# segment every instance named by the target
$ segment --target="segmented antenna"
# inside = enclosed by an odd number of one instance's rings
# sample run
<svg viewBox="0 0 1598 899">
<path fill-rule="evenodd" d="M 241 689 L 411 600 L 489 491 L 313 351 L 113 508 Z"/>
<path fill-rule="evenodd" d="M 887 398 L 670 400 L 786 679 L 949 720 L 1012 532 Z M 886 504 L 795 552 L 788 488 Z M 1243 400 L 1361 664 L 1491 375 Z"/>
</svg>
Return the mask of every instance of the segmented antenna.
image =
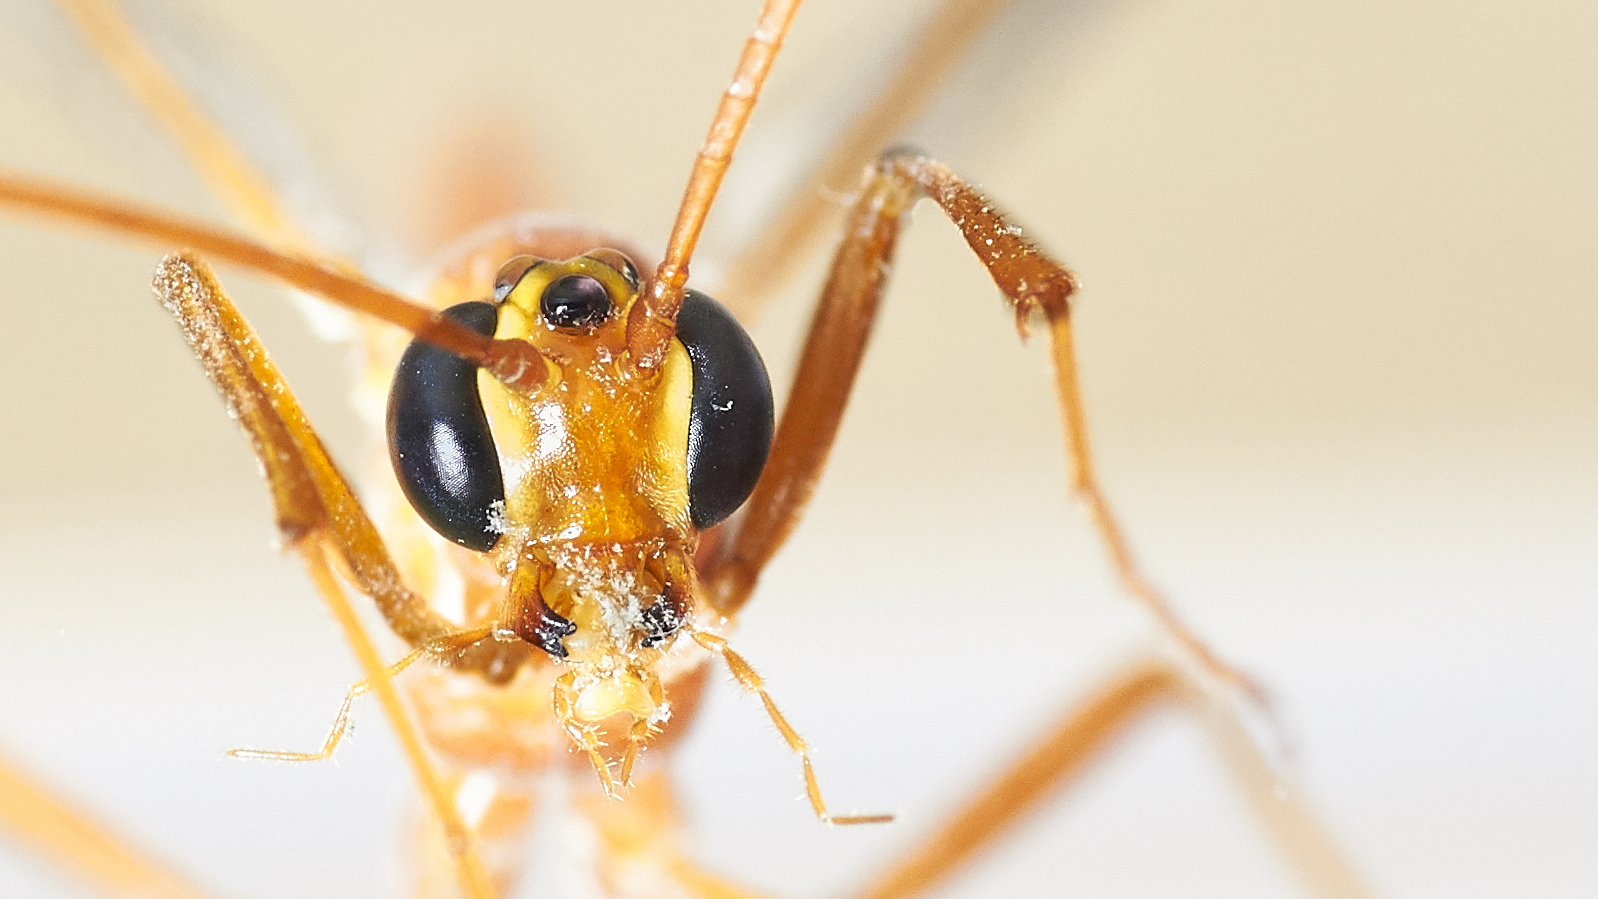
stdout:
<svg viewBox="0 0 1598 899">
<path fill-rule="evenodd" d="M 658 365 L 673 334 L 689 272 L 689 263 L 707 215 L 750 116 L 801 0 L 767 0 L 754 30 L 746 43 L 732 80 L 722 96 L 706 138 L 697 157 L 669 239 L 665 257 L 633 307 L 627 325 L 628 347 L 635 367 L 649 369 Z"/>
</svg>

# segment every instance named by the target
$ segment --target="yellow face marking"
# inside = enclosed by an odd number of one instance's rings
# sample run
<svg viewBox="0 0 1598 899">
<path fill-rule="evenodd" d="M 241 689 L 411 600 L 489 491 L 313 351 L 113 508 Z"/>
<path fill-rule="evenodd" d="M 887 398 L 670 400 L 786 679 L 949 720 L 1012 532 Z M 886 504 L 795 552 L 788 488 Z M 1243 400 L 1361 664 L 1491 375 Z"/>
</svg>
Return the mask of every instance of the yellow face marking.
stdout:
<svg viewBox="0 0 1598 899">
<path fill-rule="evenodd" d="M 557 718 L 602 767 L 601 731 L 621 721 L 631 753 L 669 714 L 656 669 L 673 644 L 642 645 L 651 631 L 643 611 L 666 599 L 668 556 L 682 561 L 691 550 L 695 535 L 688 509 L 687 448 L 693 365 L 681 343 L 674 340 L 662 366 L 650 372 L 628 364 L 625 336 L 626 314 L 637 299 L 637 282 L 625 257 L 611 250 L 560 261 L 513 260 L 502 269 L 515 283 L 502 292 L 495 338 L 528 341 L 551 366 L 551 381 L 534 395 L 508 388 L 483 371 L 477 381 L 505 478 L 504 538 L 493 553 L 501 569 L 517 571 L 508 601 L 518 608 L 544 608 L 569 621 L 574 631 L 562 639 L 564 673 L 556 685 Z M 576 327 L 547 322 L 542 301 L 551 284 L 577 274 L 595 279 L 611 300 L 610 315 Z M 610 784 L 608 768 L 600 776 Z"/>
<path fill-rule="evenodd" d="M 511 391 L 486 374 L 479 374 L 480 390 L 505 473 L 507 531 L 519 545 L 555 542 L 614 543 L 669 539 L 682 543 L 690 539 L 687 490 L 686 455 L 692 369 L 685 350 L 676 341 L 665 365 L 657 373 L 640 373 L 625 364 L 625 315 L 637 297 L 636 290 L 622 271 L 595 258 L 582 256 L 560 262 L 546 262 L 530 267 L 502 301 L 496 338 L 527 340 L 555 369 L 553 384 L 535 398 Z M 605 288 L 615 306 L 609 318 L 592 329 L 557 327 L 544 320 L 540 308 L 542 294 L 553 282 L 571 275 L 591 276 Z"/>
</svg>

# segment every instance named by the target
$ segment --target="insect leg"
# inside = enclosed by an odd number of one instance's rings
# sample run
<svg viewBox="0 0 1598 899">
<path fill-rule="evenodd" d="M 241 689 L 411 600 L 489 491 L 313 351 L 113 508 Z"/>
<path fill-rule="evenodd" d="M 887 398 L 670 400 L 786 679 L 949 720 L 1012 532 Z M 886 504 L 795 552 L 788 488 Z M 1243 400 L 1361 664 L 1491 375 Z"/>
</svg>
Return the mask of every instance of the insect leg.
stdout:
<svg viewBox="0 0 1598 899">
<path fill-rule="evenodd" d="M 728 527 L 736 529 L 730 537 L 721 537 L 710 558 L 701 562 L 701 582 L 712 605 L 724 615 L 733 616 L 749 598 L 761 571 L 784 543 L 804 513 L 840 425 L 844 408 L 860 365 L 886 277 L 886 267 L 899 231 L 899 218 L 913 202 L 912 191 L 893 182 L 877 179 L 856 205 L 813 318 L 764 471 L 739 517 Z"/>
<path fill-rule="evenodd" d="M 798 522 L 832 444 L 875 317 L 904 214 L 924 195 L 937 202 L 956 224 L 1009 301 L 1022 331 L 1035 311 L 1047 317 L 1053 343 L 1060 410 L 1066 427 L 1072 491 L 1087 509 L 1122 586 L 1146 608 L 1178 647 L 1209 677 L 1262 698 L 1250 681 L 1214 655 L 1176 616 L 1165 599 L 1140 573 L 1094 475 L 1076 373 L 1069 301 L 1076 289 L 1074 275 L 1041 253 L 987 201 L 942 165 L 909 151 L 891 151 L 868 169 L 865 186 L 854 206 L 814 320 L 764 474 L 751 499 L 743 523 L 730 548 L 711 562 L 706 578 L 717 607 L 729 615 L 745 602 L 760 571 Z"/>
<path fill-rule="evenodd" d="M 1358 899 L 1370 896 L 1305 805 L 1293 793 L 1279 790 L 1276 779 L 1229 717 L 1219 715 L 1168 662 L 1152 660 L 1132 664 L 1061 718 L 1020 757 L 1012 761 L 997 778 L 967 800 L 924 841 L 877 876 L 855 899 L 901 899 L 927 891 L 972 859 L 1104 753 L 1115 738 L 1148 713 L 1168 703 L 1191 711 L 1210 731 L 1222 759 L 1267 822 L 1269 835 L 1295 867 L 1312 895 Z"/>
<path fill-rule="evenodd" d="M 244 749 L 240 748 L 228 750 L 228 755 L 239 758 L 285 761 L 315 761 L 330 759 L 349 730 L 351 710 L 355 700 L 373 690 L 373 680 L 363 680 L 351 685 L 342 701 L 327 735 L 321 747 L 313 752 Z M 432 648 L 425 646 L 414 650 L 387 668 L 384 673 L 385 679 L 392 680 L 421 657 L 429 654 Z"/>
<path fill-rule="evenodd" d="M 760 699 L 771 721 L 792 750 L 801 758 L 807 797 L 817 818 L 828 824 L 888 823 L 894 819 L 890 814 L 847 815 L 834 815 L 829 812 L 823 799 L 813 765 L 810 746 L 791 725 L 782 714 L 765 688 L 763 680 L 747 661 L 729 647 L 725 638 L 692 628 L 688 633 L 701 647 L 721 657 L 736 680 L 742 688 Z"/>
<path fill-rule="evenodd" d="M 1142 604 L 1176 645 L 1210 678 L 1250 694 L 1252 699 L 1264 706 L 1263 693 L 1245 676 L 1220 659 L 1178 619 L 1165 597 L 1142 575 L 1097 481 L 1087 434 L 1075 356 L 1071 301 L 1078 287 L 1072 273 L 1042 253 L 984 197 L 941 164 L 907 149 L 887 152 L 868 177 L 870 181 L 889 181 L 935 201 L 955 224 L 1013 308 L 1019 332 L 1026 336 L 1031 318 L 1040 313 L 1049 327 L 1055 367 L 1056 391 L 1066 436 L 1071 491 L 1087 510 L 1123 589 Z"/>
<path fill-rule="evenodd" d="M 923 196 L 933 199 L 959 228 L 1012 307 L 1022 331 L 1035 312 L 1045 316 L 1053 344 L 1059 404 L 1066 427 L 1072 491 L 1087 508 L 1122 586 L 1147 607 L 1180 650 L 1182 678 L 1232 736 L 1222 744 L 1240 772 L 1246 766 L 1245 787 L 1283 845 L 1314 849 L 1288 853 L 1312 882 L 1321 882 L 1320 869 L 1348 870 L 1334 847 L 1262 757 L 1258 748 L 1243 735 L 1237 707 L 1211 686 L 1219 682 L 1259 696 L 1248 680 L 1220 661 L 1178 621 L 1161 595 L 1140 574 L 1093 474 L 1077 380 L 1069 312 L 1076 279 L 1064 268 L 1046 257 L 980 195 L 943 166 L 908 150 L 890 151 L 867 171 L 812 324 L 764 473 L 738 528 L 703 565 L 706 594 L 721 613 L 732 616 L 747 600 L 762 569 L 789 536 L 807 504 L 838 429 L 886 280 L 904 214 Z M 1300 809 L 1298 814 L 1277 814 L 1281 804 Z M 1254 779 L 1273 784 L 1270 790 L 1254 789 Z"/>
<path fill-rule="evenodd" d="M 789 193 L 769 223 L 753 230 L 759 236 L 732 261 L 722 293 L 741 317 L 760 308 L 765 298 L 779 292 L 795 269 L 836 226 L 837 206 L 830 198 L 849 189 L 860 170 L 919 119 L 971 47 L 1012 0 L 945 0 L 921 28 L 892 78 L 819 161 L 798 188 Z"/>
<path fill-rule="evenodd" d="M 249 438 L 267 477 L 284 543 L 299 552 L 313 580 L 334 613 L 386 712 L 431 807 L 445 830 L 463 892 L 474 899 L 495 895 L 449 788 L 432 761 L 384 665 L 333 573 L 334 565 L 358 589 L 372 598 L 398 634 L 418 647 L 447 636 L 453 627 L 404 587 L 380 537 L 249 326 L 224 294 L 204 263 L 190 256 L 174 255 L 164 259 L 153 280 L 157 294 L 180 323 L 191 346 Z M 478 644 L 493 652 L 499 644 L 488 641 Z"/>
<path fill-rule="evenodd" d="M 1005 830 L 1108 749 L 1112 739 L 1144 713 L 1179 696 L 1180 681 L 1165 664 L 1154 662 L 1133 665 L 1066 715 L 997 778 L 970 799 L 912 851 L 875 878 L 857 897 L 861 899 L 899 899 L 924 892 L 980 853 Z"/>
<path fill-rule="evenodd" d="M 131 899 L 204 899 L 206 894 L 82 813 L 23 773 L 8 759 L 0 758 L 0 825 L 24 845 L 55 863 L 58 871 L 69 872 L 106 895 Z"/>
</svg>

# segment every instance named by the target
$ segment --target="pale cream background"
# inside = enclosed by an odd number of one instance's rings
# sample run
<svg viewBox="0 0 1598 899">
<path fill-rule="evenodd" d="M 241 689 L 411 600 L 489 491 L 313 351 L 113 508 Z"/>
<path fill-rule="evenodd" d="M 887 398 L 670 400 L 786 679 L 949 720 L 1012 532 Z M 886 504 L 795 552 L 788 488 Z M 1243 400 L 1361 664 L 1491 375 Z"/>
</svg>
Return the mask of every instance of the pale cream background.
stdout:
<svg viewBox="0 0 1598 899">
<path fill-rule="evenodd" d="M 1295 740 L 1297 776 L 1381 896 L 1592 896 L 1598 885 L 1598 324 L 1598 15 L 1591 3 L 1197 3 L 1171 0 L 1028 14 L 1038 59 L 1009 59 L 985 84 L 1021 90 L 987 138 L 927 136 L 1084 276 L 1080 353 L 1105 484 L 1148 568 L 1202 635 L 1273 689 Z M 408 784 L 374 708 L 335 765 L 301 769 L 227 761 L 224 747 L 314 743 L 354 668 L 294 562 L 272 554 L 265 498 L 242 442 L 144 286 L 158 253 L 0 221 L 0 672 L 0 742 L 88 804 L 229 896 L 382 896 L 394 886 L 392 838 Z M 679 761 L 703 860 L 772 894 L 826 896 L 854 883 L 1143 640 L 1142 619 L 1110 591 L 1092 543 L 1067 501 L 1042 352 L 1016 349 L 1006 316 L 948 226 L 920 211 L 882 329 L 817 507 L 736 636 L 808 739 L 835 804 L 903 812 L 895 828 L 837 831 L 816 827 L 800 802 L 796 768 L 755 705 L 723 683 Z M 354 206 L 396 216 L 413 207 L 423 160 L 443 127 L 481 119 L 481 103 L 534 134 L 567 207 L 658 246 L 703 126 L 754 14 L 752 2 L 618 3 L 563 4 L 219 4 L 198 14 L 275 87 Z M 1294 891 L 1188 722 L 1172 714 L 1140 727 L 1106 765 L 941 895 L 1281 896 Z M 5 0 L 0 70 L 0 163 L 222 217 L 170 151 L 34 5 Z M 274 291 L 225 273 L 345 459 L 364 445 L 344 399 L 343 351 L 314 342 Z M 857 54 L 834 0 L 813 0 L 773 89 L 803 99 L 808 79 Z M 4 895 L 79 895 L 10 852 L 0 866 Z M 803 298 L 772 310 L 759 332 L 775 363 L 790 357 Z M 876 33 L 902 30 L 896 3 L 865 17 Z"/>
</svg>

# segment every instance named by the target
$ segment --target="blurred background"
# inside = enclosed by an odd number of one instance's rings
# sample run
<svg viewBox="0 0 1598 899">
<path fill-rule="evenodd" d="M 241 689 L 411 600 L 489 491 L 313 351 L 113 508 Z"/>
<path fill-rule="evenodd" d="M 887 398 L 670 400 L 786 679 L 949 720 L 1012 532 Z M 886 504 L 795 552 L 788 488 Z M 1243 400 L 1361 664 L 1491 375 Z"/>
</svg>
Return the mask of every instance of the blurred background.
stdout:
<svg viewBox="0 0 1598 899">
<path fill-rule="evenodd" d="M 1598 9 L 1589 3 L 1031 3 L 1019 6 L 917 140 L 975 181 L 1081 275 L 1080 351 L 1092 433 L 1106 490 L 1148 572 L 1202 637 L 1273 691 L 1295 749 L 1286 765 L 1378 896 L 1593 896 L 1598 877 L 1598 352 Z M 356 669 L 294 559 L 275 554 L 266 497 L 245 444 L 145 285 L 160 253 L 42 228 L 6 215 L 0 231 L 0 746 L 106 819 L 229 897 L 385 895 L 397 890 L 395 838 L 410 786 L 375 706 L 332 765 L 294 767 L 227 760 L 226 747 L 312 745 Z M 900 811 L 894 827 L 828 830 L 810 819 L 793 761 L 755 703 L 722 678 L 676 762 L 698 858 L 750 886 L 782 896 L 833 895 L 860 881 L 1149 640 L 1143 616 L 1113 590 L 1091 534 L 1069 501 L 1043 346 L 1018 347 L 1007 314 L 952 229 L 929 207 L 916 212 L 873 350 L 813 513 L 771 570 L 734 639 L 819 754 L 819 773 L 835 806 Z M 753 1 L 450 4 L 173 3 L 154 20 L 271 91 L 325 170 L 331 198 L 395 238 L 393 259 L 419 259 L 441 235 L 424 223 L 442 201 L 428 179 L 453 149 L 485 139 L 537 179 L 513 188 L 659 248 L 711 110 L 756 14 Z M 1098 767 L 937 895 L 1282 896 L 1298 892 L 1191 720 L 1171 712 L 1140 724 Z M 225 214 L 47 5 L 0 0 L 0 163 L 223 220 Z M 832 105 L 905 35 L 927 4 L 814 1 L 802 11 L 754 134 L 813 153 L 779 123 L 838 115 Z M 355 469 L 369 438 L 348 401 L 348 350 L 316 339 L 276 289 L 222 272 L 337 453 Z M 755 328 L 773 368 L 786 371 L 821 270 L 816 262 Z M 0 848 L 0 893 L 82 895 L 25 855 Z M 529 887 L 541 895 L 566 888 L 550 863 Z"/>
</svg>

